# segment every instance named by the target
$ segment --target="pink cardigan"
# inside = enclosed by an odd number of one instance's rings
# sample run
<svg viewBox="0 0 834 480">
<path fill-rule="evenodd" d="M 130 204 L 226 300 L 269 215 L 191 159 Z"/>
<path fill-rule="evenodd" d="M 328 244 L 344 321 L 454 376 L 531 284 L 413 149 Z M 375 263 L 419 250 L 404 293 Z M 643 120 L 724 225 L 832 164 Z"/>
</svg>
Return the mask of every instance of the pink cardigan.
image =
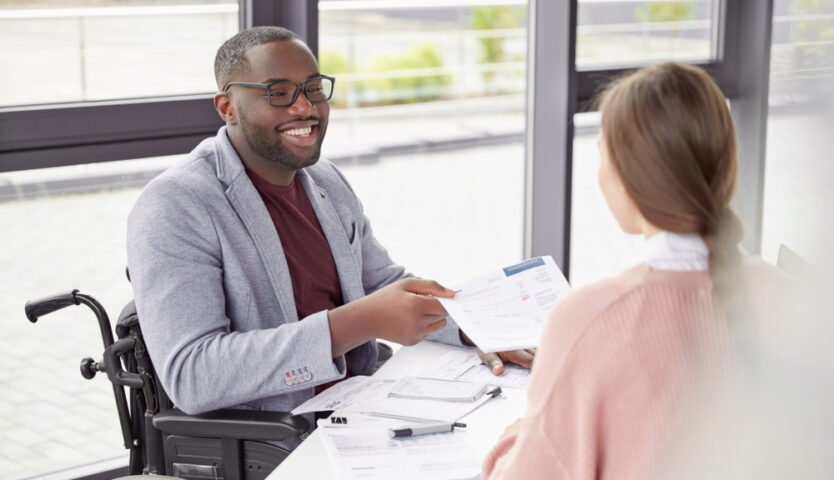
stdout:
<svg viewBox="0 0 834 480">
<path fill-rule="evenodd" d="M 679 420 L 675 413 L 686 414 L 686 407 L 704 374 L 722 369 L 725 355 L 732 350 L 727 327 L 713 294 L 713 286 L 707 271 L 667 271 L 639 265 L 618 276 L 577 290 L 559 302 L 551 313 L 534 363 L 528 397 L 529 405 L 517 435 L 503 438 L 486 457 L 483 467 L 483 479 L 625 479 L 646 478 L 656 468 Z"/>
</svg>

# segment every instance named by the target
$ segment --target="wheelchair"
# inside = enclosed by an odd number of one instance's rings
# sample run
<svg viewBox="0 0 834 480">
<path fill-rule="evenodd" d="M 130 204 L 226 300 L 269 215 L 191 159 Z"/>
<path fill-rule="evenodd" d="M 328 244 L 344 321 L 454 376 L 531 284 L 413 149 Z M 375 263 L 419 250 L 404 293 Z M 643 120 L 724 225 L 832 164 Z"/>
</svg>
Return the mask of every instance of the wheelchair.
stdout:
<svg viewBox="0 0 834 480">
<path fill-rule="evenodd" d="M 110 320 L 103 306 L 91 296 L 74 291 L 29 301 L 25 305 L 26 317 L 33 323 L 43 316 L 72 305 L 85 305 L 93 311 L 98 321 L 104 346 L 102 360 L 97 362 L 88 357 L 81 361 L 80 370 L 83 377 L 90 380 L 103 371 L 112 384 L 125 448 L 130 451 L 129 475 L 166 475 L 188 480 L 264 480 L 290 452 L 268 442 L 303 437 L 310 428 L 307 419 L 289 413 L 224 409 L 197 415 L 188 415 L 176 409 L 160 384 L 144 344 L 134 301 L 129 302 L 121 312 L 115 330 L 118 339 L 114 341 Z"/>
</svg>

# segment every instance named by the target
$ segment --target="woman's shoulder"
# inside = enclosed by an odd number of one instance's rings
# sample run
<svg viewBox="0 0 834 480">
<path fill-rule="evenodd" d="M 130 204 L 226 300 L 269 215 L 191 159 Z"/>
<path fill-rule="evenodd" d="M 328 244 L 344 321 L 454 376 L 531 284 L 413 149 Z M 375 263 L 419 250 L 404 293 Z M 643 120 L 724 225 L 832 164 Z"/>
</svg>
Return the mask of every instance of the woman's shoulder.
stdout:
<svg viewBox="0 0 834 480">
<path fill-rule="evenodd" d="M 555 347 L 567 355 L 585 337 L 592 336 L 598 341 L 607 339 L 613 342 L 626 330 L 641 331 L 640 324 L 649 316 L 653 316 L 651 305 L 655 302 L 659 305 L 667 303 L 667 297 L 671 298 L 676 290 L 698 291 L 711 299 L 712 285 L 707 272 L 683 272 L 661 271 L 642 264 L 631 268 L 614 277 L 602 280 L 577 289 L 559 301 L 550 313 L 541 344 Z M 610 335 L 606 331 L 618 333 Z"/>
<path fill-rule="evenodd" d="M 613 277 L 604 279 L 579 288 L 567 295 L 558 302 L 550 314 L 551 318 L 567 315 L 573 318 L 594 318 L 628 294 L 634 291 L 647 281 L 652 271 L 650 267 L 643 265 L 637 265 Z"/>
</svg>

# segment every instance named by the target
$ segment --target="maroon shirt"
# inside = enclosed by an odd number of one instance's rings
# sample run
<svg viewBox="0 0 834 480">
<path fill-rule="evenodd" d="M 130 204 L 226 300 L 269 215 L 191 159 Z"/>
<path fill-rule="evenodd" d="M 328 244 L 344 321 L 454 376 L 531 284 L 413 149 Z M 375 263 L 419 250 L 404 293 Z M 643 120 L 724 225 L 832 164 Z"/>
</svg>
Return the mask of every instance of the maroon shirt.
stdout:
<svg viewBox="0 0 834 480">
<path fill-rule="evenodd" d="M 323 310 L 329 310 L 342 305 L 343 301 L 339 277 L 330 247 L 308 197 L 300 182 L 295 180 L 288 186 L 273 185 L 247 169 L 247 174 L 258 191 L 266 206 L 281 242 L 289 269 L 297 312 L 299 319 Z"/>
</svg>

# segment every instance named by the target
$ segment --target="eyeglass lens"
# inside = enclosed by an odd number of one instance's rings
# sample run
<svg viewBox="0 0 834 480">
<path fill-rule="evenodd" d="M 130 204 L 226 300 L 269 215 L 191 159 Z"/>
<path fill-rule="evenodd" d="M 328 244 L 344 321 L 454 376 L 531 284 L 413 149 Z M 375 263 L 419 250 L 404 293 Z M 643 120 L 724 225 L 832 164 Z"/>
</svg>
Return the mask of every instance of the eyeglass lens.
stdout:
<svg viewBox="0 0 834 480">
<path fill-rule="evenodd" d="M 324 78 L 313 78 L 303 84 L 306 88 L 305 94 L 308 100 L 312 103 L 317 103 L 327 101 L 331 96 L 333 87 L 333 83 L 330 79 Z M 270 103 L 274 106 L 286 106 L 291 104 L 296 96 L 297 84 L 290 82 L 281 82 L 272 85 L 269 90 Z"/>
</svg>

